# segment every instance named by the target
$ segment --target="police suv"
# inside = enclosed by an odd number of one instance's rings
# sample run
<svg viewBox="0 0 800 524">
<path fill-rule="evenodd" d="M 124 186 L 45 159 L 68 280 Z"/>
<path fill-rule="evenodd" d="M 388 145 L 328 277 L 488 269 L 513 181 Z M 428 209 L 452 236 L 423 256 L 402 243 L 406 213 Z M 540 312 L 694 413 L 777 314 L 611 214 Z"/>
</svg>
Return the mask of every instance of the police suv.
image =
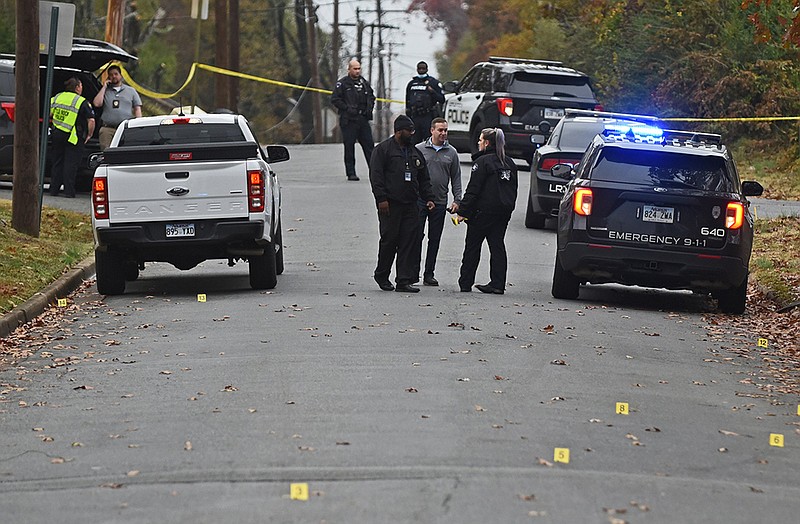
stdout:
<svg viewBox="0 0 800 524">
<path fill-rule="evenodd" d="M 570 181 L 559 206 L 556 258 L 551 293 L 555 298 L 576 299 L 581 283 L 614 283 L 673 289 L 687 289 L 701 293 L 711 293 L 718 301 L 719 308 L 726 313 L 743 313 L 745 309 L 748 269 L 753 237 L 753 218 L 747 196 L 759 196 L 764 188 L 755 181 L 740 181 L 734 161 L 718 135 L 680 131 L 669 131 L 650 126 L 611 124 L 592 141 L 578 165 L 559 164 L 550 169 L 553 176 Z"/>
<path fill-rule="evenodd" d="M 525 224 L 527 228 L 541 229 L 545 227 L 547 217 L 557 217 L 560 200 L 566 190 L 566 181 L 552 176 L 549 169 L 560 163 L 576 165 L 593 138 L 604 130 L 606 125 L 617 123 L 635 126 L 647 123 L 654 124 L 658 121 L 657 117 L 574 109 L 567 108 L 564 116 L 556 125 L 546 143 L 535 152 L 531 166 L 530 188 L 525 219 Z"/>
<path fill-rule="evenodd" d="M 496 127 L 502 129 L 506 138 L 506 152 L 509 156 L 530 162 L 536 148 L 544 143 L 551 130 L 564 115 L 566 108 L 602 109 L 597 102 L 588 76 L 574 69 L 563 66 L 562 62 L 499 57 L 490 57 L 488 62 L 481 62 L 473 66 L 461 81 L 451 81 L 444 84 L 445 98 L 444 115 L 449 125 L 449 142 L 460 152 L 476 152 L 479 133 L 485 127 Z"/>
</svg>

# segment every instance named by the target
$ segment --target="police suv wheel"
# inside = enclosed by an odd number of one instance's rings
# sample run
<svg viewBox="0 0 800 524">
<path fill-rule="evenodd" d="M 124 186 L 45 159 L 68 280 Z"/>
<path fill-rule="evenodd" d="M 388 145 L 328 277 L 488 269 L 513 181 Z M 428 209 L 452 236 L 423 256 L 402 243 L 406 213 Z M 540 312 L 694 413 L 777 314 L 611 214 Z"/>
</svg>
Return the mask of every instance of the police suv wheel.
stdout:
<svg viewBox="0 0 800 524">
<path fill-rule="evenodd" d="M 533 212 L 532 198 L 529 192 L 528 199 L 527 208 L 525 218 L 525 224 L 526 228 L 535 229 L 545 229 L 546 216 Z"/>
<path fill-rule="evenodd" d="M 580 281 L 570 272 L 563 269 L 558 253 L 555 260 L 554 275 L 553 277 L 551 293 L 554 298 L 574 300 L 578 298 L 579 293 Z"/>
<path fill-rule="evenodd" d="M 715 295 L 718 301 L 719 308 L 723 313 L 730 314 L 741 314 L 745 312 L 746 306 L 746 298 L 748 278 L 746 276 L 741 285 L 724 291 L 716 292 Z"/>
</svg>

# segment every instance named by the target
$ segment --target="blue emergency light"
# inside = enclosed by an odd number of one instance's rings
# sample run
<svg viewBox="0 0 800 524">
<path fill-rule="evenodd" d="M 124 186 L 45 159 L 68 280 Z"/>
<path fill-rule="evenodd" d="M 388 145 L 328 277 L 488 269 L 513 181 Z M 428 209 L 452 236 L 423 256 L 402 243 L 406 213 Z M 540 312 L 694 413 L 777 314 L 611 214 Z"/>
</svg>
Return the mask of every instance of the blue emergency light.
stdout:
<svg viewBox="0 0 800 524">
<path fill-rule="evenodd" d="M 663 138 L 663 129 L 654 126 L 644 125 L 635 125 L 617 124 L 605 124 L 603 134 L 606 136 L 618 136 L 637 141 L 656 142 L 660 142 Z"/>
</svg>

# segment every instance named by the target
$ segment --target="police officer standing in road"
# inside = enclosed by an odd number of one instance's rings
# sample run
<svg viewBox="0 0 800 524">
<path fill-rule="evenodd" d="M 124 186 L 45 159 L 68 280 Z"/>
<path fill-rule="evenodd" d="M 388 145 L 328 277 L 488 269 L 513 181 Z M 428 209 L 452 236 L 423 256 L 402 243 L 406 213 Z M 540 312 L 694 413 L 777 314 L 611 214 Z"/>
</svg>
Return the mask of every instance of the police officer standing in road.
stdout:
<svg viewBox="0 0 800 524">
<path fill-rule="evenodd" d="M 418 199 L 422 198 L 428 211 L 435 209 L 434 198 L 424 156 L 413 144 L 412 137 L 415 131 L 413 121 L 405 115 L 399 115 L 394 122 L 394 135 L 377 145 L 371 158 L 369 176 L 378 212 L 380 235 L 378 258 L 374 279 L 382 290 L 415 293 L 420 289 L 411 284 L 417 280 L 418 263 L 413 260 L 418 227 Z M 388 280 L 395 257 L 397 257 L 395 287 Z"/>
<path fill-rule="evenodd" d="M 438 104 L 443 104 L 445 99 L 441 83 L 435 78 L 428 75 L 428 64 L 421 60 L 417 65 L 417 75 L 408 83 L 406 91 L 406 114 L 413 119 L 416 130 L 413 143 L 421 143 L 431 136 L 430 131 L 432 119 L 438 116 Z"/>
<path fill-rule="evenodd" d="M 94 107 L 101 108 L 101 127 L 99 133 L 100 149 L 104 150 L 108 148 L 119 125 L 125 120 L 134 117 L 139 119 L 142 115 L 142 100 L 134 88 L 123 84 L 120 65 L 113 64 L 107 68 L 107 82 L 103 84 L 93 101 Z"/>
<path fill-rule="evenodd" d="M 51 170 L 50 195 L 57 196 L 63 183 L 65 197 L 74 199 L 76 192 L 76 178 L 85 143 L 90 139 L 94 132 L 95 125 L 94 112 L 90 103 L 81 96 L 83 89 L 82 83 L 77 77 L 71 77 L 65 83 L 66 90 L 58 94 L 51 99 L 50 114 L 52 121 L 52 139 L 51 152 L 53 156 Z"/>
<path fill-rule="evenodd" d="M 503 131 L 497 128 L 486 128 L 481 131 L 478 146 L 479 152 L 474 155 L 471 176 L 458 212 L 460 216 L 468 219 L 464 251 L 460 270 L 459 285 L 462 292 L 471 291 L 479 264 L 483 241 L 486 240 L 490 253 L 490 280 L 488 284 L 475 286 L 480 292 L 492 294 L 503 294 L 505 290 L 507 267 L 507 255 L 504 240 L 508 224 L 515 206 L 517 196 L 518 182 L 516 165 L 505 153 L 505 139 Z"/>
<path fill-rule="evenodd" d="M 354 59 L 349 62 L 347 75 L 338 80 L 331 96 L 331 104 L 338 109 L 339 117 L 339 125 L 342 135 L 344 146 L 344 161 L 347 180 L 358 181 L 355 166 L 355 143 L 359 142 L 369 165 L 373 149 L 374 141 L 370 124 L 375 100 L 374 92 L 370 85 L 361 75 L 361 63 Z"/>
<path fill-rule="evenodd" d="M 436 206 L 433 210 L 428 210 L 424 201 L 418 200 L 419 216 L 419 226 L 414 258 L 416 270 L 414 274 L 418 277 L 421 263 L 422 247 L 425 234 L 425 225 L 428 224 L 428 239 L 423 276 L 423 285 L 438 286 L 438 282 L 434 276 L 435 266 L 447 211 L 457 214 L 462 193 L 461 170 L 457 151 L 447 142 L 448 124 L 444 118 L 435 117 L 431 125 L 431 137 L 424 142 L 417 144 L 416 147 L 425 157 L 432 188 L 435 197 L 434 202 Z M 448 208 L 448 187 L 452 188 L 453 202 Z"/>
</svg>

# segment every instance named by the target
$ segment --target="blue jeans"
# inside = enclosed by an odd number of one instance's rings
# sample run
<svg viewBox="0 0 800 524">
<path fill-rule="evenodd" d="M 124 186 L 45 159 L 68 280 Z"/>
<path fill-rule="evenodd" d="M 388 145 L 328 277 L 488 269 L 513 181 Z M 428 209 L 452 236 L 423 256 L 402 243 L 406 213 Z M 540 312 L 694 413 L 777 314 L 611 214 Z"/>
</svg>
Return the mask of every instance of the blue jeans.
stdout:
<svg viewBox="0 0 800 524">
<path fill-rule="evenodd" d="M 433 211 L 428 211 L 425 205 L 427 203 L 419 199 L 418 204 L 418 223 L 417 240 L 415 244 L 414 260 L 416 261 L 415 274 L 419 278 L 419 271 L 421 264 L 422 246 L 425 234 L 425 224 L 428 223 L 428 242 L 423 276 L 433 277 L 441 238 L 445 222 L 446 214 L 446 206 L 437 204 Z"/>
</svg>

